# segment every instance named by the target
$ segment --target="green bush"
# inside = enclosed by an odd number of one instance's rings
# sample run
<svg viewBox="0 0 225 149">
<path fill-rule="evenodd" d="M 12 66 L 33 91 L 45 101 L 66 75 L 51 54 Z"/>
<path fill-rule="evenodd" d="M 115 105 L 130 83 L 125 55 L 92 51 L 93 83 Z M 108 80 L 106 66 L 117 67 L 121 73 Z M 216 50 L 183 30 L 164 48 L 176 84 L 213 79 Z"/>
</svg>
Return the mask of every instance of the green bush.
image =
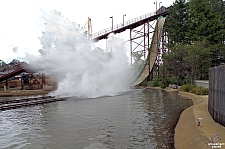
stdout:
<svg viewBox="0 0 225 149">
<path fill-rule="evenodd" d="M 197 86 L 199 87 L 194 88 L 192 92 L 193 93 L 197 95 L 208 95 L 209 91 L 208 88 L 205 88 L 201 86 Z"/>
<path fill-rule="evenodd" d="M 163 89 L 165 89 L 167 86 L 168 85 L 162 84 L 160 87 Z"/>
<path fill-rule="evenodd" d="M 145 79 L 142 83 L 142 86 L 146 87 L 147 85 L 148 87 L 148 83 Z"/>
<path fill-rule="evenodd" d="M 158 79 L 153 79 L 150 83 L 151 88 L 152 87 L 156 87 L 160 86 L 160 83 Z"/>
<path fill-rule="evenodd" d="M 181 90 L 187 92 L 192 92 L 193 89 L 197 87 L 196 86 L 195 84 L 186 84 L 181 86 Z"/>
<path fill-rule="evenodd" d="M 184 84 L 186 85 L 182 85 L 181 88 L 182 91 L 189 92 L 193 93 L 197 95 L 208 95 L 209 91 L 209 90 L 210 89 L 199 86 L 197 86 L 193 84 Z"/>
</svg>

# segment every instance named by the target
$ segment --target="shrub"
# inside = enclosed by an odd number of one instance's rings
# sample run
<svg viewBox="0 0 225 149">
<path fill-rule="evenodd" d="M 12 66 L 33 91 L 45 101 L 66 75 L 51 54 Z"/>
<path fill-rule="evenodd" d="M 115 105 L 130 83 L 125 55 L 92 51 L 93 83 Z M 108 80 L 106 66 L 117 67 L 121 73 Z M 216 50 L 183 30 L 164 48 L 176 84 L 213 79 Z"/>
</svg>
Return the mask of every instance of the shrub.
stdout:
<svg viewBox="0 0 225 149">
<path fill-rule="evenodd" d="M 186 85 L 182 85 L 181 88 L 182 91 L 189 92 L 193 93 L 197 95 L 208 95 L 209 91 L 209 89 L 207 88 L 205 88 L 201 86 L 197 86 L 193 84 L 184 84 Z"/>
<path fill-rule="evenodd" d="M 197 87 L 196 86 L 195 84 L 186 84 L 181 86 L 181 90 L 187 92 L 192 92 L 193 89 Z"/>
<path fill-rule="evenodd" d="M 193 93 L 197 95 L 208 95 L 209 91 L 208 88 L 205 88 L 201 86 L 197 86 L 199 87 L 194 88 L 192 92 Z"/>
<path fill-rule="evenodd" d="M 142 86 L 146 87 L 147 85 L 148 87 L 148 83 L 145 79 L 142 83 Z"/>
<path fill-rule="evenodd" d="M 163 89 L 165 89 L 167 86 L 168 85 L 162 84 L 160 87 Z"/>
<path fill-rule="evenodd" d="M 150 83 L 151 88 L 152 87 L 156 87 L 160 86 L 160 83 L 158 79 L 153 79 Z"/>
</svg>

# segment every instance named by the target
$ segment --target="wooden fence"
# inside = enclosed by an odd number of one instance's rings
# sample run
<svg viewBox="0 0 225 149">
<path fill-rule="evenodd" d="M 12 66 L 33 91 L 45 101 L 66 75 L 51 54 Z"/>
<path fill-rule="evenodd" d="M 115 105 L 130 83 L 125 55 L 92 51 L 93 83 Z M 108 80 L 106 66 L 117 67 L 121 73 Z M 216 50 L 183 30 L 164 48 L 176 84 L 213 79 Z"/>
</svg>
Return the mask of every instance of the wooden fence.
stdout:
<svg viewBox="0 0 225 149">
<path fill-rule="evenodd" d="M 209 91 L 208 108 L 209 112 L 214 120 L 224 126 L 225 126 L 225 66 L 223 65 L 215 67 L 209 69 Z"/>
</svg>

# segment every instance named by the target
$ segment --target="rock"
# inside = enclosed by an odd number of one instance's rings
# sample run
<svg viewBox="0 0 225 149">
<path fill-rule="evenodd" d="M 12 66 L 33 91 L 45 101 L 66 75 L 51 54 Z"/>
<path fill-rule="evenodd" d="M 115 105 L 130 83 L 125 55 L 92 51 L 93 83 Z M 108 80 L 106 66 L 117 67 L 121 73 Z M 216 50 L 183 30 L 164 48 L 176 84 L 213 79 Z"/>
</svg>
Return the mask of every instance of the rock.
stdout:
<svg viewBox="0 0 225 149">
<path fill-rule="evenodd" d="M 172 85 L 172 89 L 177 89 L 177 85 L 173 84 Z"/>
</svg>

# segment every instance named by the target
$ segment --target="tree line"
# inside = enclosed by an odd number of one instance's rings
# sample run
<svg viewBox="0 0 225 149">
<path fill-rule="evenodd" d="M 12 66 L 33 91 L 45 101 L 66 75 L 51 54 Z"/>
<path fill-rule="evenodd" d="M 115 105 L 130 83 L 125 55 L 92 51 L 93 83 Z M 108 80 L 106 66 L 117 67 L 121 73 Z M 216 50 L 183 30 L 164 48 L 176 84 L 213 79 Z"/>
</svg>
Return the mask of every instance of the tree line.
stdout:
<svg viewBox="0 0 225 149">
<path fill-rule="evenodd" d="M 165 25 L 165 30 L 168 34 L 168 42 L 167 46 L 169 51 L 163 55 L 163 65 L 160 70 L 160 76 L 164 81 L 177 83 L 179 85 L 187 83 L 192 84 L 196 79 L 207 80 L 209 76 L 208 73 L 210 67 L 218 66 L 225 62 L 225 48 L 224 41 L 225 31 L 224 27 L 225 21 L 225 6 L 222 0 L 176 0 L 170 8 L 169 6 L 169 15 L 166 20 Z"/>
</svg>

